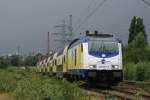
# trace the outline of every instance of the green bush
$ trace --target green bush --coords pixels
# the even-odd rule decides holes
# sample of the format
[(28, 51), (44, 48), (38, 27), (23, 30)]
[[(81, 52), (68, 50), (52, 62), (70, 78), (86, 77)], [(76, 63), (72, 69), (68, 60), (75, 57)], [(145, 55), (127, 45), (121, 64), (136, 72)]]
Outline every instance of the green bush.
[(0, 57), (0, 68), (4, 68), (3, 69), (8, 67), (10, 65), (9, 60), (5, 59)]
[(146, 62), (140, 62), (136, 64), (132, 63), (128, 63), (124, 65), (124, 77), (126, 80), (130, 80), (143, 81), (149, 81), (150, 79), (150, 63)]
[(146, 72), (144, 74), (145, 80), (146, 80), (150, 81), (150, 63), (148, 63), (146, 70)]
[(147, 67), (145, 65), (147, 64), (139, 63), (136, 65), (136, 80), (143, 81), (144, 79), (145, 70), (147, 70), (145, 68)]
[(124, 79), (129, 80), (135, 80), (136, 78), (136, 67), (134, 63), (126, 63), (128, 64), (124, 65)]
[(143, 62), (136, 64), (136, 80), (140, 81), (149, 80), (150, 78), (150, 72), (149, 74), (150, 70), (149, 69), (150, 63), (141, 63)]

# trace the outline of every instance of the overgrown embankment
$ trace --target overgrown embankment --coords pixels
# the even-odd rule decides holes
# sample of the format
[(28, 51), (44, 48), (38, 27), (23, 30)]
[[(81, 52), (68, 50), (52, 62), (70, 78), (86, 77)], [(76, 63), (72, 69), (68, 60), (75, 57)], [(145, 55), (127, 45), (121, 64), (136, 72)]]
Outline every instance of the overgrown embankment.
[(17, 69), (11, 69), (3, 70), (5, 69), (0, 69), (0, 93), (11, 93), (10, 99), (11, 98), (13, 98), (15, 100), (85, 100), (87, 99), (85, 95), (81, 93), (81, 91), (76, 83), (70, 83), (65, 80), (66, 79), (59, 80), (53, 77), (53, 78), (46, 77), (39, 75), (32, 71), (28, 71)]

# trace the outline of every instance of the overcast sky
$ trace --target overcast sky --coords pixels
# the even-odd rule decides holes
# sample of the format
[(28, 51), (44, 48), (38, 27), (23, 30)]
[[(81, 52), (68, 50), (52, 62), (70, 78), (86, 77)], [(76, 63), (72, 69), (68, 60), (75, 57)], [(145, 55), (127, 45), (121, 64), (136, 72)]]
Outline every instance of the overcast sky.
[[(46, 36), (48, 31), (53, 32), (57, 32), (58, 30), (54, 28), (54, 26), (60, 24), (63, 19), (67, 20), (68, 19), (68, 15), (72, 14), (73, 16), (73, 22), (75, 30), (73, 31), (83, 31), (88, 29), (91, 30), (97, 30), (102, 31), (105, 33), (117, 33), (118, 36), (125, 41), (127, 40), (128, 34), (128, 30), (130, 22), (133, 16), (139, 16), (143, 17), (147, 32), (150, 32), (150, 6), (149, 6), (145, 4), (140, 0), (107, 0), (102, 7), (97, 10), (90, 19), (83, 24), (80, 29), (77, 27), (94, 8), (103, 0), (0, 0), (0, 53), (13, 53), (17, 50), (17, 46), (20, 45), (21, 49), (21, 52), (26, 53), (28, 53), (34, 51), (39, 52), (37, 51), (42, 51), (47, 48), (46, 47)], [(150, 34), (148, 34), (148, 35), (150, 39)]]

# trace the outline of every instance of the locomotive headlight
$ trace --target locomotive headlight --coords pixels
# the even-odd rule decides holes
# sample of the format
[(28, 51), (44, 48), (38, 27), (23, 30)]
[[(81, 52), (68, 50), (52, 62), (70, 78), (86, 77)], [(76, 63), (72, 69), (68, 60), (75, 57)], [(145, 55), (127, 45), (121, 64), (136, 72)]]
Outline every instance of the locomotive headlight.
[(104, 54), (102, 54), (102, 58), (105, 58), (107, 56)]
[(117, 69), (119, 69), (119, 66), (117, 65), (112, 65), (112, 68)]
[(90, 65), (89, 68), (94, 69), (92, 68), (96, 68), (96, 65)]
[(93, 68), (93, 65), (90, 65), (89, 68)]

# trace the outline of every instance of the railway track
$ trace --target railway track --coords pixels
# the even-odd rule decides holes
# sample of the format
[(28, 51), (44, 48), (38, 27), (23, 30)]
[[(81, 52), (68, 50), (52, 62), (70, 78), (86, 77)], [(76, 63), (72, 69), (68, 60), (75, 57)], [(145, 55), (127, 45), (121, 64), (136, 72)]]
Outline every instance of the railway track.
[(121, 100), (150, 100), (150, 92), (148, 92), (142, 89), (135, 85), (137, 84), (133, 82), (124, 82), (120, 84), (121, 85), (110, 87), (112, 88), (93, 88), (85, 87), (87, 86), (82, 87), (83, 91), (87, 93), (89, 95), (93, 95), (91, 96), (95, 95), (96, 97), (100, 97), (102, 100), (107, 97), (114, 98)]

